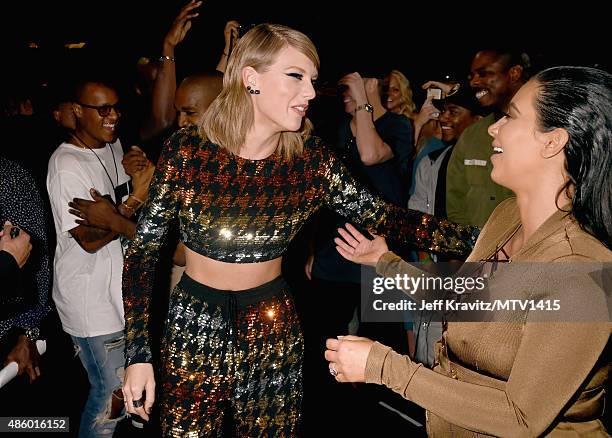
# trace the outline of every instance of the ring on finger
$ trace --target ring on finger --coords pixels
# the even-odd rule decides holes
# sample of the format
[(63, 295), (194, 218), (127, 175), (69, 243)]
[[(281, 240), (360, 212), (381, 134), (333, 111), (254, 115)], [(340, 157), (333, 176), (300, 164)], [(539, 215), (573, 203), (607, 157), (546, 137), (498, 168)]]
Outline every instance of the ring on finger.
[(143, 406), (143, 398), (140, 399), (131, 401), (134, 408), (138, 408)]
[(330, 374), (334, 377), (337, 377), (338, 373), (338, 371), (334, 368), (333, 364), (330, 364), (329, 370)]

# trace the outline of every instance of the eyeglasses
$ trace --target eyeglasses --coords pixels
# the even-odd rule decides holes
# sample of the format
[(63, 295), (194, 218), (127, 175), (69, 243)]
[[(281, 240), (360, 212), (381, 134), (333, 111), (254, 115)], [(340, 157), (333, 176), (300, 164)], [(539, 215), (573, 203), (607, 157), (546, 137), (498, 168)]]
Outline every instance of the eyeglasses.
[(121, 115), (121, 111), (119, 108), (118, 103), (111, 105), (104, 105), (98, 106), (85, 104), (77, 101), (77, 104), (83, 107), (92, 109), (96, 109), (98, 113), (101, 117), (106, 117), (110, 115), (112, 110), (114, 109), (118, 117)]

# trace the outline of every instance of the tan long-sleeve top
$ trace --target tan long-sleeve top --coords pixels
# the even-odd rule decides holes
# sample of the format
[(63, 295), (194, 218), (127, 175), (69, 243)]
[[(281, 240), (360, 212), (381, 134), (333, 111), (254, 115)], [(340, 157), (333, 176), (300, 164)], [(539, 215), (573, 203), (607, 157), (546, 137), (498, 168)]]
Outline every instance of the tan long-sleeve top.
[[(582, 230), (571, 216), (559, 210), (549, 218), (511, 259), (490, 278), (488, 299), (509, 298), (503, 295), (511, 290), (514, 298), (560, 299), (561, 309), (546, 323), (541, 322), (547, 313), (522, 310), (493, 314), (488, 322), (449, 322), (442, 339), (436, 346), (437, 364), (430, 370), (378, 343), (374, 344), (368, 357), (366, 368), (366, 382), (383, 384), (428, 410), (428, 436), (564, 436), (608, 436), (601, 422), (605, 401), (605, 387), (610, 368), (608, 343), (612, 326), (609, 321), (609, 289), (607, 298), (604, 290), (611, 286), (583, 275), (571, 275), (576, 263), (588, 261), (612, 262), (612, 252), (593, 237)], [(521, 225), (515, 197), (499, 205), (485, 226), (468, 261), (488, 260)], [(376, 267), (378, 273), (387, 277), (406, 274), (416, 276), (421, 275), (421, 271), (390, 252), (381, 257)], [(567, 273), (556, 278), (537, 274), (543, 266), (568, 266)], [(519, 262), (574, 262), (570, 265), (522, 263), (521, 275), (511, 271)], [(591, 322), (574, 322), (573, 315)]]

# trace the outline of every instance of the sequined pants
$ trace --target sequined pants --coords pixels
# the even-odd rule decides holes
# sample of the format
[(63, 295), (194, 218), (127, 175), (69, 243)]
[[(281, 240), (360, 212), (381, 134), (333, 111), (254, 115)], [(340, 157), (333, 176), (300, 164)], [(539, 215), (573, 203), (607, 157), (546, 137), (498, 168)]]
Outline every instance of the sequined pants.
[(169, 315), (164, 338), (160, 398), (162, 431), (164, 436), (181, 437), (221, 436), (222, 429), (230, 423), (233, 437), (295, 437), (299, 419), (302, 389), (303, 340), (291, 293), (282, 277), (252, 289), (234, 292), (215, 289), (196, 282), (185, 274), (171, 295)]

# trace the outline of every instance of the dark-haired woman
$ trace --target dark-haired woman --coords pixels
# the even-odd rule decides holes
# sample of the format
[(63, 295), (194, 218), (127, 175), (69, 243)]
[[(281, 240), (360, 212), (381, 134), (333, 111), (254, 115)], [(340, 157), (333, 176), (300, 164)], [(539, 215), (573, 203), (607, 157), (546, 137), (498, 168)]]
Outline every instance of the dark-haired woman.
[[(610, 281), (604, 277), (612, 259), (612, 76), (600, 70), (580, 67), (556, 67), (540, 72), (515, 94), (505, 116), (489, 128), (494, 148), (492, 180), (513, 190), (517, 196), (500, 204), (487, 222), (468, 261), (475, 262), (494, 260), (497, 267), (488, 283), (488, 301), (511, 298), (527, 304), (525, 309), (492, 312), (481, 322), (450, 322), (436, 348), (436, 365), (432, 371), (382, 345), (364, 338), (350, 337), (327, 341), (326, 357), (340, 382), (355, 381), (383, 384), (428, 410), (428, 431), (430, 436), (609, 436), (602, 423), (610, 364), (608, 344), (611, 330), (608, 306)], [(353, 228), (343, 234), (347, 243), (337, 240), (340, 252), (351, 261), (376, 265), (377, 272), (385, 276), (422, 274), (388, 251), (383, 237), (367, 240)], [(544, 304), (534, 309), (530, 301)], [(415, 295), (426, 300), (424, 293)]]

